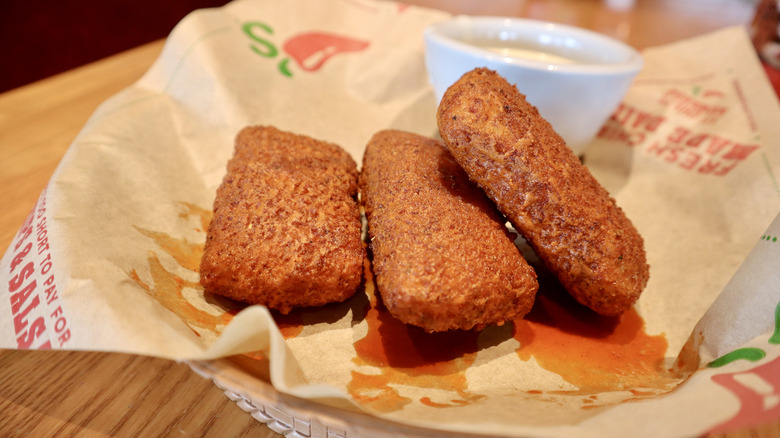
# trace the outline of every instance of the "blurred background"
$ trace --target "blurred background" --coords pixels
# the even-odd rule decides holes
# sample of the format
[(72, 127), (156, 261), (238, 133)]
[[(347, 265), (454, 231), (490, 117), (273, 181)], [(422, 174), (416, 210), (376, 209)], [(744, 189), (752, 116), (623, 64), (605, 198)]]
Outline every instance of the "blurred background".
[(0, 93), (20, 86), (151, 41), (166, 37), (175, 25), (188, 13), (195, 9), (225, 5), (226, 0), (0, 0)]
[[(167, 36), (176, 24), (194, 9), (223, 6), (227, 0), (0, 0), (0, 93)], [(642, 50), (644, 40), (660, 44), (704, 33), (712, 29), (735, 24), (749, 26), (757, 10), (763, 9), (765, 15), (763, 38), (757, 45), (777, 41), (776, 0), (407, 0), (412, 4), (437, 8), (453, 13), (516, 16), (539, 18), (589, 28), (625, 41)], [(602, 3), (607, 8), (594, 8), (592, 3)]]

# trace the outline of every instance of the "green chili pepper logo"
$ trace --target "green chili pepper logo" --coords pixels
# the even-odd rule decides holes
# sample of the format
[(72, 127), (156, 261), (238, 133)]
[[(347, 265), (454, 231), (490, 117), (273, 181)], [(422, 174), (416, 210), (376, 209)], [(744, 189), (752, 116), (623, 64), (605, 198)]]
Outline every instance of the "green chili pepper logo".
[[(723, 366), (738, 360), (747, 360), (752, 362), (756, 362), (764, 358), (767, 355), (763, 349), (752, 347), (745, 347), (730, 352), (710, 362), (707, 366), (711, 368), (715, 368)], [(768, 343), (775, 345), (780, 344), (780, 303), (778, 303), (775, 309), (775, 328), (773, 333), (768, 340)]]
[[(780, 404), (777, 399), (780, 394), (780, 356), (747, 370), (721, 374), (717, 374), (711, 377), (712, 381), (729, 391), (733, 396), (737, 397), (740, 403), (739, 411), (729, 419), (711, 429), (708, 433), (715, 433), (749, 427), (770, 422), (780, 418)], [(737, 349), (709, 363), (709, 367), (720, 367), (738, 360), (745, 360), (757, 363), (766, 357), (766, 353), (763, 349), (751, 347)], [(780, 344), (780, 302), (775, 307), (775, 326), (774, 333), (768, 338), (768, 343), (774, 345)]]

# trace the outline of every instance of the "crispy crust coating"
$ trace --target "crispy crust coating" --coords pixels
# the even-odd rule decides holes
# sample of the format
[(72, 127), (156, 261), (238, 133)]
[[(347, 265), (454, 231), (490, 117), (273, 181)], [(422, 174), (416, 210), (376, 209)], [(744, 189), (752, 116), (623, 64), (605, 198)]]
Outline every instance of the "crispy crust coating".
[(437, 115), (439, 130), (447, 147), (472, 180), (482, 187), (568, 291), (581, 303), (604, 315), (617, 315), (629, 309), (638, 298), (648, 280), (649, 272), (641, 236), (607, 192), (580, 162), (550, 125), (517, 89), (496, 73), (486, 69), (476, 69), (467, 73), (447, 90), (440, 104)]
[(206, 291), (251, 304), (262, 304), (286, 314), (294, 307), (315, 306), (347, 299), (357, 290), (361, 282), (365, 250), (361, 236), (360, 212), (356, 201), (358, 172), (355, 161), (337, 145), (267, 127), (246, 127), (236, 137), (234, 156), (227, 165), (227, 172), (214, 200), (214, 216), (209, 226), (200, 269), (200, 280)]
[(447, 330), (480, 328), (524, 316), (532, 306), (538, 286), (535, 273), (522, 257), (498, 212), (482, 191), (471, 182), (440, 141), (401, 131), (382, 131), (373, 136), (366, 148), (360, 180), (361, 196), (369, 226), (376, 284), (386, 307), (393, 316), (408, 324), (416, 325), (430, 332)]

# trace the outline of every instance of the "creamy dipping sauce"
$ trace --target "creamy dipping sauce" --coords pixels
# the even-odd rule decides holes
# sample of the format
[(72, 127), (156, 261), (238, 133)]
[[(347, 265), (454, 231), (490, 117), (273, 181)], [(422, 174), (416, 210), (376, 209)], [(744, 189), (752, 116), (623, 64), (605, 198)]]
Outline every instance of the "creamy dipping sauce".
[(523, 59), (551, 64), (563, 65), (580, 64), (603, 64), (610, 63), (597, 54), (583, 49), (578, 50), (571, 47), (559, 47), (555, 45), (535, 44), (532, 42), (510, 41), (498, 41), (494, 39), (470, 38), (462, 40), (463, 42), (500, 55), (506, 57), (518, 59)]
[(527, 48), (511, 47), (483, 47), (483, 48), (507, 57), (526, 59), (554, 64), (574, 64), (580, 62), (574, 59), (547, 52)]

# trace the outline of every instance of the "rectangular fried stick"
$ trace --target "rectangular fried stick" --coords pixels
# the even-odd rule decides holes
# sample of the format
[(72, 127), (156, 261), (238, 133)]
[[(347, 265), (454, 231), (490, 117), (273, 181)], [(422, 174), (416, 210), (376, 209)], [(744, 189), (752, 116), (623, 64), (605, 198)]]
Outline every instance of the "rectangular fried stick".
[(261, 304), (287, 314), (293, 307), (316, 306), (344, 300), (354, 294), (361, 282), (365, 250), (361, 237), (360, 212), (356, 201), (358, 172), (355, 161), (338, 145), (268, 127), (255, 126), (243, 129), (236, 138), (234, 156), (228, 163), (226, 175), (216, 194), (213, 218), (209, 226), (200, 269), (200, 281), (206, 291), (250, 304)]
[(382, 131), (373, 136), (366, 148), (360, 180), (361, 195), (369, 227), (376, 283), (384, 304), (392, 315), (405, 323), (421, 327), (430, 333), (453, 329), (477, 329), (521, 317), (531, 309), (538, 286), (535, 273), (523, 258), (507, 230), (503, 219), (482, 191), (471, 182), (440, 141), (401, 131)]

